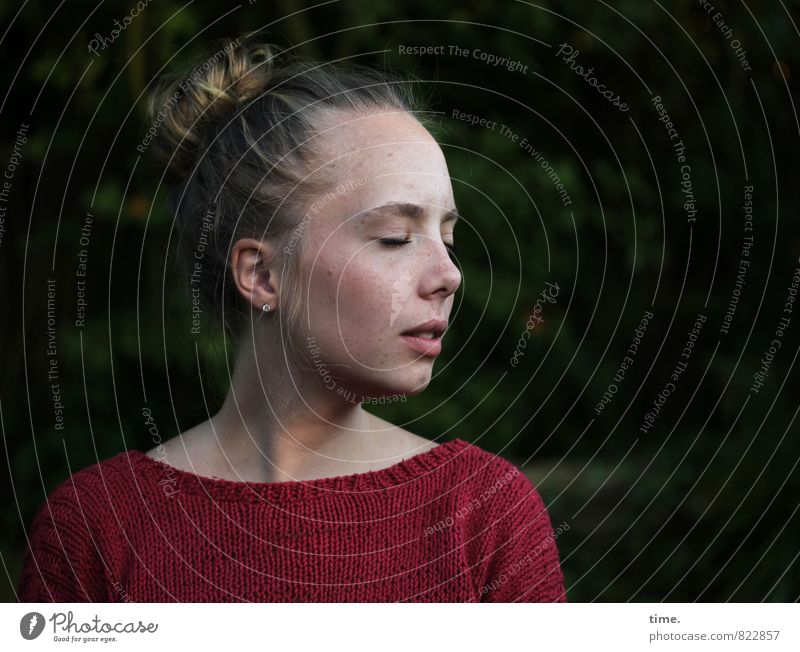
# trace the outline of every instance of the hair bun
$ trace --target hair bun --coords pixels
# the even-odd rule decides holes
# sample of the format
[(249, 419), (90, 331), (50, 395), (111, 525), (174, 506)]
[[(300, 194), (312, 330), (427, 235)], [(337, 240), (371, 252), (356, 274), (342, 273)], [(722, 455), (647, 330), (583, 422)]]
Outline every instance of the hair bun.
[(162, 77), (149, 96), (148, 110), (157, 134), (154, 147), (155, 156), (165, 167), (167, 181), (174, 183), (182, 181), (190, 174), (207, 143), (211, 126), (232, 115), (246, 101), (259, 96), (268, 86), (272, 72), (272, 61), (278, 48), (273, 45), (257, 43), (243, 43), (238, 39), (220, 43), (214, 54), (193, 67), (188, 73), (169, 74)]

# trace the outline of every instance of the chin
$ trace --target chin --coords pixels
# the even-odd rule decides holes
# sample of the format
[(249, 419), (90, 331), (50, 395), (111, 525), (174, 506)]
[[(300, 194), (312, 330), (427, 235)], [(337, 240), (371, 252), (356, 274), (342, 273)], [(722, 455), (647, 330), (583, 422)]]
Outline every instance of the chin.
[(415, 396), (421, 394), (429, 385), (431, 381), (431, 373), (428, 371), (422, 374), (409, 374), (408, 377), (394, 384), (390, 393), (395, 394), (402, 394), (408, 396)]

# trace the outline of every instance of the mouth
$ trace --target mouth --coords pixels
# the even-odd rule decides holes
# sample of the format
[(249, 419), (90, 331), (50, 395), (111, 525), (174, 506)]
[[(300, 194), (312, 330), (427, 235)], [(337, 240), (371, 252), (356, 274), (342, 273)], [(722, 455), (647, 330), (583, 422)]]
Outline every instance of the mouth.
[(447, 329), (447, 322), (440, 320), (431, 320), (401, 333), (400, 336), (411, 349), (425, 356), (434, 357), (440, 354), (442, 349), (442, 337)]
[(447, 321), (442, 320), (432, 319), (402, 332), (401, 335), (405, 335), (421, 337), (429, 339), (440, 339), (447, 329), (448, 325)]
[(401, 339), (414, 351), (428, 357), (436, 357), (441, 353), (442, 347), (441, 338), (422, 337), (410, 335), (400, 335)]

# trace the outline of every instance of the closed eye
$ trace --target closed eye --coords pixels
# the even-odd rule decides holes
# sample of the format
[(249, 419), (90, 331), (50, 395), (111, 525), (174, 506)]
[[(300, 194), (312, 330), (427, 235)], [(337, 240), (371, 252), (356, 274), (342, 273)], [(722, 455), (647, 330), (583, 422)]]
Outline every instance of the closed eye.
[[(390, 247), (396, 247), (411, 243), (411, 240), (398, 239), (390, 238), (380, 238), (379, 241), (384, 245)], [(456, 250), (455, 244), (443, 243), (450, 254), (454, 254)]]
[(412, 240), (395, 239), (391, 238), (382, 238), (378, 240), (383, 244), (387, 246), (394, 247), (399, 246), (410, 243)]

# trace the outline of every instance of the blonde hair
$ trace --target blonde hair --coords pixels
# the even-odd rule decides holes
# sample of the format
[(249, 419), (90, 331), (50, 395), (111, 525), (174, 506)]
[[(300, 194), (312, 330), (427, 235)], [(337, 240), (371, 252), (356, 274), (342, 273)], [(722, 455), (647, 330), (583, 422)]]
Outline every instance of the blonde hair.
[[(194, 253), (206, 232), (199, 289), (204, 310), (219, 318), (225, 330), (237, 340), (253, 307), (245, 304), (229, 276), (229, 253), (233, 244), (242, 237), (273, 240), (277, 257), (264, 264), (282, 268), (280, 309), (288, 343), (302, 311), (303, 238), (295, 236), (308, 202), (324, 192), (332, 182), (310, 175), (319, 159), (318, 139), (311, 137), (320, 131), (331, 111), (406, 111), (432, 130), (438, 122), (421, 111), (405, 80), (353, 63), (320, 63), (291, 56), (277, 46), (244, 38), (221, 43), (214, 54), (188, 72), (163, 76), (149, 97), (150, 116), (162, 118), (152, 149), (165, 168), (164, 177), (170, 187), (170, 202), (189, 266), (194, 267)], [(283, 250), (289, 239), (298, 240), (287, 253)]]

